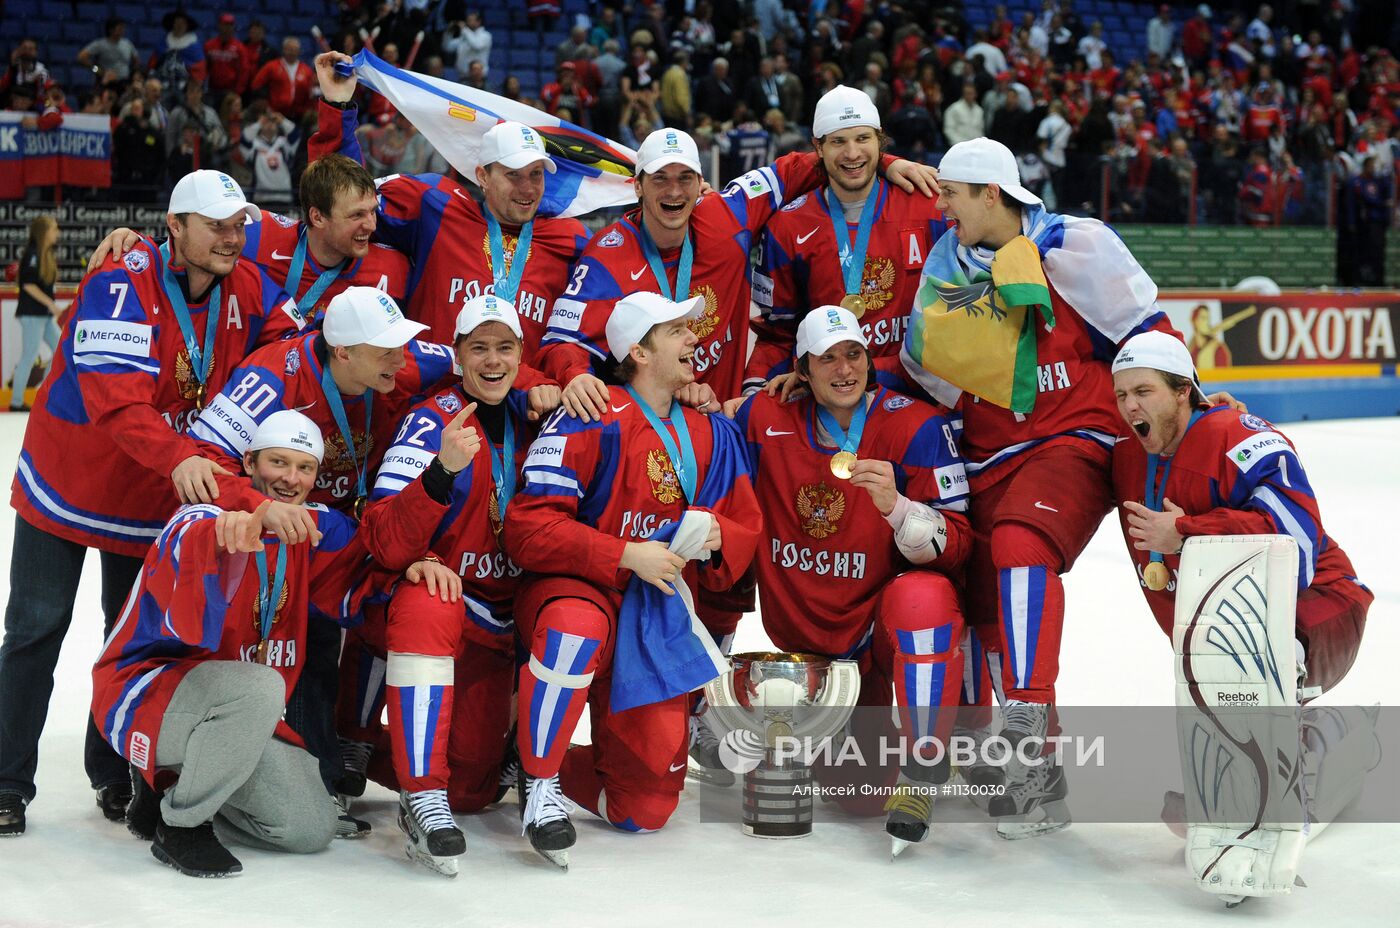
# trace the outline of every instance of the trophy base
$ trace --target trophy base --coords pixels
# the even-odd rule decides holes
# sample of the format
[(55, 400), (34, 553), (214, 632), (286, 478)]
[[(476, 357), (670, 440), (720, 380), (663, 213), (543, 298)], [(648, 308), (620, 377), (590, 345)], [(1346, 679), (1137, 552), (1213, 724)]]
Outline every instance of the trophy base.
[(775, 765), (766, 759), (744, 776), (742, 811), (742, 826), (745, 835), (759, 838), (776, 839), (789, 839), (805, 837), (811, 834), (813, 817), (812, 774), (808, 766), (793, 764)]

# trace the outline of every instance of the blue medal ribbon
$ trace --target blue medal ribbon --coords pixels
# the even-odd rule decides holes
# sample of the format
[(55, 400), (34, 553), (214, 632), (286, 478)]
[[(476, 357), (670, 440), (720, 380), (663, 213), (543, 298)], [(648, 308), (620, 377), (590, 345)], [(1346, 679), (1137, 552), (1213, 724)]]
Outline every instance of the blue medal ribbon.
[(495, 296), (514, 304), (516, 298), (531, 244), (533, 232), (533, 220), (525, 223), (521, 228), (509, 271), (505, 267), (504, 241), (501, 226), (488, 208), (483, 210), (488, 227), (490, 252)]
[(845, 290), (848, 295), (861, 294), (862, 280), (870, 236), (873, 225), (876, 204), (880, 193), (880, 184), (878, 180), (867, 197), (859, 221), (854, 249), (851, 244), (843, 207), (830, 186), (826, 187), (824, 202), (835, 234)]
[[(1167, 459), (1165, 465), (1161, 467), (1161, 480), (1159, 485), (1157, 477), (1162, 458), (1156, 454), (1148, 454), (1144, 498), (1145, 507), (1161, 513), (1164, 504), (1166, 487), (1175, 455)], [(1198, 410), (1193, 412), (1183, 433), (1183, 443), (1186, 432), (1204, 415), (1202, 411)], [(1164, 562), (1164, 552), (1150, 551), (1149, 562)]]
[(675, 288), (672, 290), (659, 249), (647, 231), (643, 220), (639, 220), (638, 225), (643, 252), (652, 271), (657, 280), (660, 294), (673, 302), (678, 302), (689, 298), (691, 276), (693, 264), (693, 247), (688, 230), (681, 248)]
[(861, 400), (853, 412), (850, 427), (846, 429), (842, 429), (834, 416), (819, 403), (814, 404), (817, 416), (823, 428), (836, 443), (839, 450), (854, 454), (859, 446), (866, 422), (868, 409), (866, 398), (863, 394)]
[[(347, 268), (352, 260), (347, 258), (336, 266), (322, 271), (317, 279), (302, 297), (296, 299), (297, 309), (303, 317), (309, 320), (314, 318), (313, 309), (321, 295), (332, 285)], [(308, 249), (306, 229), (304, 225), (298, 237), (297, 245), (290, 262), (285, 288), (295, 297), (296, 289), (300, 287)]]
[(637, 404), (660, 439), (676, 473), (687, 502), (694, 502), (696, 492), (698, 472), (695, 454), (681, 404), (673, 399), (668, 416), (675, 429), (679, 444), (674, 440), (662, 421), (629, 384), (625, 389)]
[[(329, 357), (322, 371), (321, 383), (323, 392), (356, 470), (357, 480), (357, 510), (361, 503), (367, 496), (367, 479), (366, 468), (360, 461), (341, 397), (330, 370)], [(371, 433), (373, 390), (366, 390), (362, 396), (365, 406), (365, 433), (368, 437)]]
[(508, 405), (503, 408), (504, 420), (502, 449), (498, 451), (496, 445), (488, 439), (486, 443), (491, 455), (493, 481), (496, 489), (500, 521), (504, 524), (507, 508), (515, 493), (517, 476), (515, 465), (515, 441), (514, 426)]
[(208, 299), (204, 346), (198, 343), (189, 309), (178, 281), (170, 268), (171, 256), (169, 241), (160, 246), (163, 285), (182, 334), (191, 366), (192, 376), (202, 389), (207, 382), (213, 355), (217, 324), (221, 305), (221, 282), (215, 285)]
[(278, 543), (275, 576), (269, 579), (265, 549), (256, 552), (255, 557), (259, 572), (259, 629), (260, 641), (267, 641), (276, 618), (276, 612), (285, 582), (287, 562), (287, 545)]

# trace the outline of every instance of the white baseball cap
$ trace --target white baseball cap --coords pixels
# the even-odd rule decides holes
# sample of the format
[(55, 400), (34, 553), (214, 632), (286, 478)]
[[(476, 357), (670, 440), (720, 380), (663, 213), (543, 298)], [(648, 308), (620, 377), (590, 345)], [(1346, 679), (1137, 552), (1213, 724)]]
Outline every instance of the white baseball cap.
[(224, 220), (243, 212), (251, 221), (261, 221), (260, 209), (247, 201), (241, 188), (235, 180), (225, 173), (214, 170), (198, 170), (187, 174), (178, 181), (172, 192), (169, 204), (169, 212), (174, 214), (193, 213), (215, 220)]
[(619, 362), (627, 357), (632, 346), (640, 343), (654, 326), (680, 318), (691, 319), (698, 318), (703, 312), (706, 298), (699, 296), (677, 303), (653, 292), (639, 291), (623, 297), (617, 301), (607, 321), (605, 328), (606, 338), (610, 353)]
[(655, 172), (671, 164), (680, 164), (698, 173), (703, 173), (695, 140), (687, 133), (675, 128), (663, 128), (654, 131), (647, 136), (637, 151), (636, 170), (638, 174)]
[(948, 150), (938, 166), (939, 180), (978, 184), (996, 184), (1016, 200), (1027, 205), (1040, 205), (1041, 199), (1020, 185), (1019, 171), (1015, 157), (1005, 145), (992, 139), (982, 137), (958, 143)]
[(382, 348), (401, 347), (429, 327), (424, 324), (407, 319), (391, 296), (376, 288), (361, 285), (346, 289), (332, 299), (327, 306), (323, 323), (323, 333), (327, 344), (334, 347), (364, 344)]
[(1116, 356), (1111, 367), (1111, 372), (1115, 374), (1123, 370), (1142, 368), (1155, 370), (1191, 379), (1194, 384), (1193, 402), (1208, 403), (1203, 391), (1189, 350), (1182, 341), (1174, 336), (1162, 331), (1148, 331), (1130, 338)]
[(868, 342), (859, 322), (852, 312), (839, 306), (825, 305), (813, 309), (804, 317), (798, 328), (796, 339), (796, 356), (801, 357), (808, 354), (820, 355), (835, 345), (845, 341), (853, 341), (868, 349)]
[(823, 95), (816, 105), (812, 129), (813, 137), (819, 139), (834, 131), (860, 126), (881, 128), (880, 115), (874, 103), (866, 93), (853, 87), (839, 85)]
[(521, 169), (537, 162), (543, 162), (544, 169), (551, 174), (558, 170), (552, 159), (547, 153), (541, 136), (538, 131), (522, 123), (511, 121), (502, 121), (487, 131), (482, 139), (479, 155), (481, 166), (498, 163), (509, 169)]
[(311, 454), (320, 462), (323, 458), (324, 451), (323, 436), (315, 422), (302, 413), (294, 410), (281, 410), (270, 415), (259, 425), (248, 450), (255, 451), (272, 448), (290, 449)]
[(469, 300), (465, 303), (456, 318), (454, 333), (454, 339), (468, 335), (481, 325), (488, 322), (498, 322), (508, 327), (518, 338), (523, 339), (523, 333), (519, 321), (517, 310), (511, 302), (491, 294), (485, 294)]

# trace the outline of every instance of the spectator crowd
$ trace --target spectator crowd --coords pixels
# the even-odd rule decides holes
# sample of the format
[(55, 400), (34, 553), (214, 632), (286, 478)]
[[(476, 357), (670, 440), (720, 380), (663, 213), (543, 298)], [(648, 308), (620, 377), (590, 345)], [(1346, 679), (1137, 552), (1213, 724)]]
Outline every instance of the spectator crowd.
[[(866, 92), (884, 115), (890, 149), (901, 156), (933, 162), (952, 143), (985, 134), (1016, 152), (1026, 184), (1062, 211), (1104, 215), (1117, 221), (1357, 224), (1394, 213), (1394, 177), (1400, 149), (1400, 66), (1394, 48), (1400, 21), (1392, 4), (1339, 0), (1291, 4), (1285, 17), (1266, 4), (1218, 8), (1161, 5), (1135, 49), (1110, 48), (1103, 23), (1068, 0), (1039, 0), (1039, 7), (1017, 10), (917, 0), (874, 3), (864, 0), (592, 0), (586, 14), (540, 0), (518, 3), (514, 22), (544, 38), (568, 28), (539, 80), (512, 67), (490, 68), (495, 37), (463, 0), (341, 0), (340, 19), (315, 38), (323, 45), (354, 54), (367, 42), (387, 62), (517, 99), (632, 146), (662, 125), (686, 128), (722, 165), (715, 182), (805, 144), (815, 102), (825, 90), (842, 83)], [(69, 108), (112, 116), (114, 180), (134, 200), (159, 199), (162, 185), (196, 166), (225, 169), (271, 205), (292, 201), (315, 111), (309, 49), (294, 35), (275, 45), (259, 22), (218, 14), (208, 35), (194, 16), (178, 8), (164, 16), (165, 38), (156, 49), (137, 49), (116, 17), (77, 57), (96, 77), (91, 87), (55, 88), (33, 38), (16, 42), (0, 84), (0, 100), (48, 125)], [(441, 158), (386, 101), (370, 93), (363, 105), (362, 148), (377, 175), (447, 169)]]

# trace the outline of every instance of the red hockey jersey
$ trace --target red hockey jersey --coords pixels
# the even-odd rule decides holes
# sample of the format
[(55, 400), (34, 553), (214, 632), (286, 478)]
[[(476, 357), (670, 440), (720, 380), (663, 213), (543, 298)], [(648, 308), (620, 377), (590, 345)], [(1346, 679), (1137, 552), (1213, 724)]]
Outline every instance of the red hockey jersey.
[[(846, 293), (835, 233), (824, 203), (827, 187), (793, 200), (771, 218), (761, 239), (760, 262), (753, 275), (752, 297), (762, 315), (751, 324), (757, 339), (745, 372), (745, 388), (756, 387), (773, 376), (791, 370), (797, 327), (808, 310), (821, 305), (839, 305)], [(897, 358), (921, 277), (921, 270), (932, 246), (949, 228), (932, 200), (918, 193), (906, 193), (880, 179), (871, 192), (877, 199), (861, 284), (866, 310), (860, 320), (873, 357)], [(849, 239), (854, 246), (858, 223), (847, 223)]]
[[(690, 221), (693, 263), (689, 297), (704, 296), (705, 314), (689, 323), (699, 342), (695, 352), (695, 375), (722, 399), (740, 395), (747, 347), (751, 283), (749, 253), (754, 237), (789, 199), (814, 188), (821, 178), (820, 161), (813, 153), (794, 153), (733, 180), (722, 192), (706, 195), (694, 209)], [(681, 248), (661, 252), (668, 279), (663, 289), (645, 257), (640, 238), (640, 208), (599, 232), (587, 245), (562, 296), (554, 303), (540, 364), (543, 371), (564, 386), (580, 373), (606, 370), (609, 357), (604, 327), (613, 306), (620, 297), (639, 291), (673, 291)]]
[[(406, 255), (411, 263), (406, 316), (429, 325), (434, 341), (452, 344), (456, 315), (467, 300), (495, 290), (488, 229), (481, 206), (461, 184), (437, 174), (391, 176), (380, 181), (377, 240)], [(539, 217), (534, 222), (528, 259), (515, 300), (524, 336), (524, 360), (532, 361), (544, 333), (549, 310), (567, 283), (569, 271), (587, 241), (588, 231), (577, 219)], [(341, 111), (321, 103), (319, 131), (310, 140), (309, 156), (312, 160), (335, 151), (363, 161), (354, 133), (358, 117), (356, 110)], [(520, 228), (503, 224), (503, 242), (508, 266), (512, 263)]]
[(254, 508), (263, 498), (243, 476), (241, 460), (260, 424), (271, 413), (291, 408), (306, 414), (321, 429), (325, 450), (324, 459), (309, 501), (347, 512), (357, 499), (357, 458), (365, 468), (366, 490), (374, 486), (374, 473), (406, 411), (421, 396), (453, 372), (453, 356), (446, 346), (413, 340), (405, 348), (409, 362), (397, 373), (395, 390), (387, 395), (373, 394), (368, 410), (363, 396), (340, 396), (356, 449), (353, 458), (323, 392), (322, 377), (327, 356), (324, 341), (318, 332), (309, 332), (301, 337), (260, 349), (248, 357), (229, 379), (226, 388), (212, 400), (189, 431), (206, 455), (218, 461), (235, 476), (218, 478), (220, 493), (218, 504), (225, 509)]
[[(778, 647), (845, 656), (861, 647), (874, 619), (873, 610), (883, 586), (911, 566), (896, 547), (893, 530), (871, 500), (869, 493), (831, 475), (830, 462), (835, 450), (818, 444), (815, 400), (809, 397), (787, 404), (762, 392), (747, 399), (735, 417), (746, 441), (755, 492), (764, 510), (764, 534), (756, 562), (764, 628)], [(900, 494), (943, 511), (948, 530), (947, 548), (929, 567), (956, 577), (971, 547), (971, 534), (966, 515), (968, 486), (952, 423), (938, 408), (879, 387), (870, 396), (867, 421), (857, 452), (858, 458), (891, 461)]]
[[(1299, 549), (1299, 588), (1330, 587), (1350, 598), (1370, 600), (1370, 592), (1360, 585), (1348, 557), (1323, 529), (1317, 500), (1291, 442), (1266, 420), (1219, 405), (1204, 413), (1187, 431), (1162, 482), (1166, 461), (1158, 470), (1156, 490), (1188, 514), (1177, 519), (1177, 531), (1184, 536), (1236, 534), (1285, 534), (1295, 539)], [(1127, 511), (1119, 505), (1120, 524), (1143, 592), (1160, 628), (1170, 636), (1172, 630), (1179, 555), (1164, 555), (1172, 577), (1164, 591), (1147, 589), (1144, 574), (1151, 552), (1136, 550), (1128, 533)], [(1113, 478), (1117, 500), (1145, 503), (1147, 454), (1134, 435), (1127, 435), (1113, 449)]]
[[(41, 388), (28, 423), (12, 489), (12, 505), (30, 524), (75, 543), (140, 558), (180, 504), (170, 475), (178, 463), (200, 451), (185, 430), (197, 415), (198, 379), (162, 280), (164, 262), (157, 243), (144, 236), (133, 249), (88, 271), (55, 356), (53, 370)], [(284, 291), (253, 263), (241, 259), (219, 286), (220, 305), (196, 304), (188, 306), (196, 338), (202, 346), (209, 312), (219, 313), (205, 396), (213, 397), (252, 349), (297, 331), (304, 323)]]
[[(626, 543), (645, 541), (661, 526), (680, 519), (689, 507), (665, 448), (630, 394), (622, 388), (611, 386), (609, 408), (601, 422), (582, 422), (560, 408), (539, 432), (525, 460), (520, 491), (510, 508), (504, 534), (508, 554), (524, 569), (541, 574), (574, 576), (591, 583), (619, 603), (632, 573), (619, 566)], [(731, 421), (721, 416), (708, 417), (687, 408), (683, 410), (698, 467), (696, 508), (710, 512), (719, 520), (723, 545), (718, 557), (688, 563), (683, 576), (694, 591), (697, 578), (705, 588), (726, 590), (739, 580), (752, 560), (762, 518), (745, 465), (742, 441)]]

